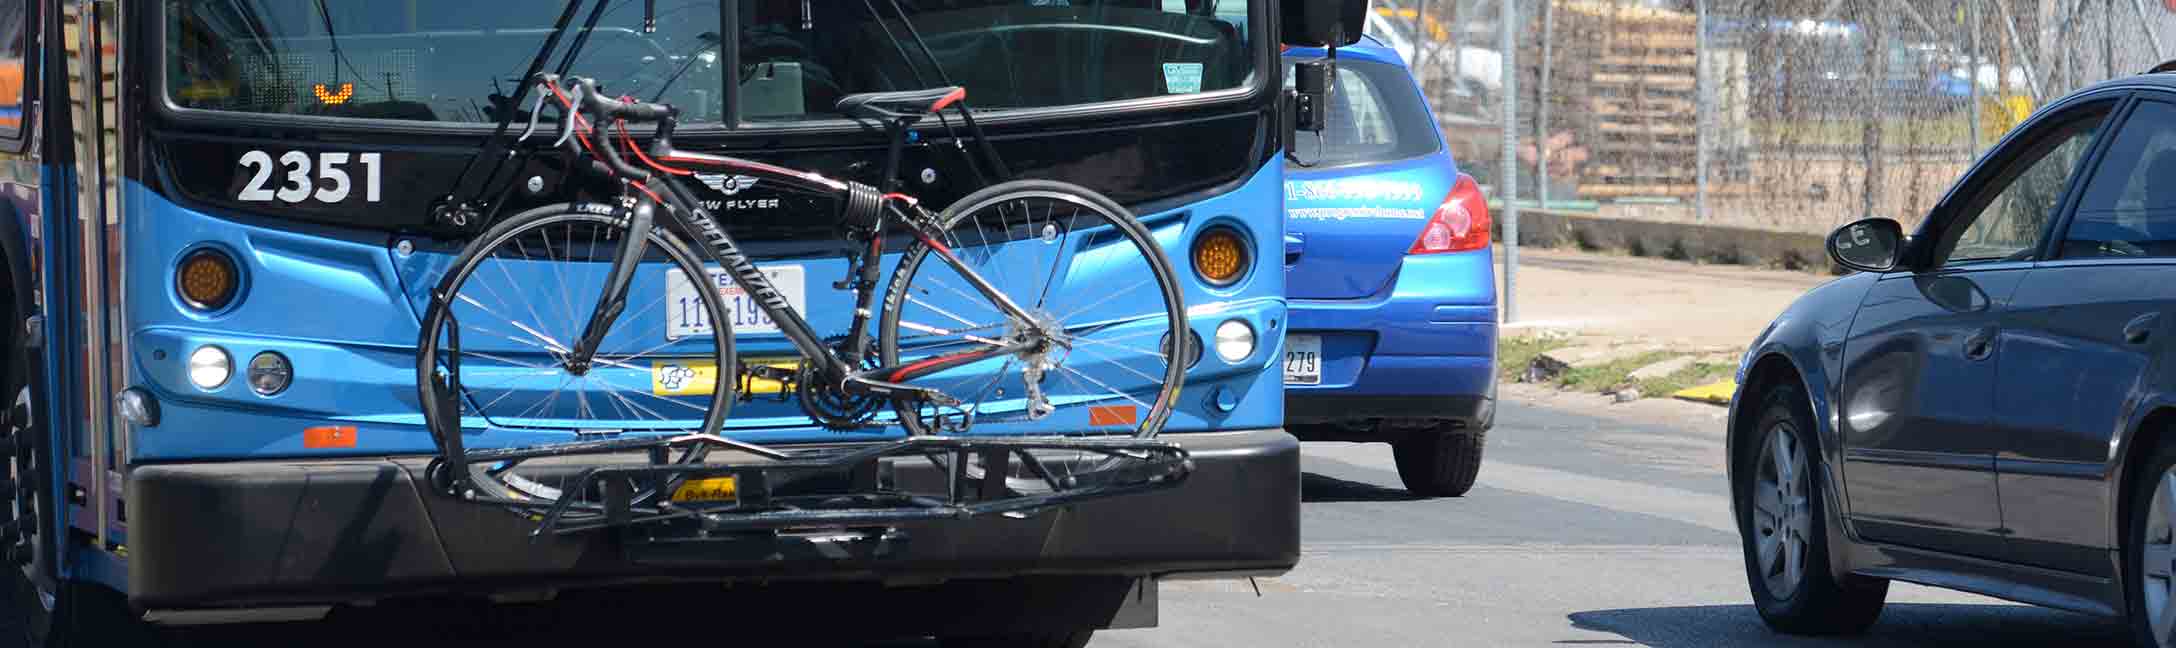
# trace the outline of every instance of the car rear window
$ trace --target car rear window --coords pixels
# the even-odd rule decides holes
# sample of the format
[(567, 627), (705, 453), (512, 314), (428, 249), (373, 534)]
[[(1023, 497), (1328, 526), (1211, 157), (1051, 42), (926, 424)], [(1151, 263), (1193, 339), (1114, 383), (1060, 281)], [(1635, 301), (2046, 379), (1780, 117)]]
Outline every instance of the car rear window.
[[(1442, 144), (1432, 119), (1417, 89), (1402, 67), (1379, 62), (1348, 59), (1338, 61), (1338, 80), (1329, 102), (1328, 123), (1323, 133), (1297, 133), (1291, 150), (1301, 163), (1314, 167), (1386, 162), (1430, 154), (1439, 150)], [(1291, 83), (1292, 69), (1288, 64), (1285, 71), (1287, 86)], [(1288, 167), (1297, 165), (1288, 159)]]

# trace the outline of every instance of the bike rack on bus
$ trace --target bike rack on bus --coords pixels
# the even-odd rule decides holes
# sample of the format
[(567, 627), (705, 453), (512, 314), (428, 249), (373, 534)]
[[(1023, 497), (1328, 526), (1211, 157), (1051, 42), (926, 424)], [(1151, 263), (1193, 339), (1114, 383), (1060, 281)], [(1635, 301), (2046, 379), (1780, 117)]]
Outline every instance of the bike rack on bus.
[[(650, 540), (728, 540), (740, 532), (840, 529), (884, 529), (907, 522), (966, 519), (979, 516), (1032, 513), (1049, 507), (1178, 487), (1193, 470), (1193, 463), (1185, 449), (1166, 441), (1128, 437), (967, 437), (917, 436), (866, 446), (821, 448), (788, 452), (708, 434), (623, 438), (466, 452), (459, 463), (478, 465), (530, 459), (641, 452), (653, 458), (652, 463), (592, 465), (580, 468), (556, 496), (527, 500), (466, 496), (472, 502), (513, 506), (539, 522), (531, 537), (573, 534), (618, 527), (642, 527)], [(877, 483), (877, 464), (885, 458), (926, 458), (945, 470), (943, 495), (881, 489)], [(669, 493), (656, 493), (655, 502), (634, 504), (631, 483), (673, 485), (732, 476), (737, 491), (730, 505), (674, 503)], [(849, 474), (849, 487), (813, 494), (774, 493), (772, 483), (794, 473)], [(745, 452), (755, 460), (730, 463), (666, 463), (658, 461), (676, 449), (700, 445)], [(1078, 452), (1098, 458), (1081, 470), (1053, 470), (1036, 452)], [(1048, 491), (1025, 492), (1012, 488), (1008, 478), (1014, 461)], [(980, 459), (981, 475), (970, 472), (970, 459)], [(434, 473), (448, 464), (443, 456), (433, 462)]]

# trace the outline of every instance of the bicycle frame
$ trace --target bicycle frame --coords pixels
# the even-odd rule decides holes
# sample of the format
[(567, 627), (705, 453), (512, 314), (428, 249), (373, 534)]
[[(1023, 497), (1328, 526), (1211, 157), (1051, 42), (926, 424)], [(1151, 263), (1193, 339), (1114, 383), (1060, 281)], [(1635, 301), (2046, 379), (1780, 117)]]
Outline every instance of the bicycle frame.
[[(669, 116), (659, 122), (658, 136), (650, 151), (642, 151), (621, 127), (620, 139), (657, 173), (652, 175), (666, 191), (661, 194), (648, 191), (646, 185), (624, 197), (634, 199), (630, 225), (645, 228), (654, 216), (642, 199), (661, 200), (666, 223), (684, 235), (699, 238), (707, 257), (724, 268), (738, 287), (755, 298), (759, 309), (777, 324), (781, 333), (805, 359), (818, 363), (818, 374), (848, 393), (877, 395), (897, 400), (923, 399), (945, 406), (957, 401), (935, 390), (899, 384), (903, 381), (989, 358), (1032, 351), (1056, 339), (1055, 332), (1044, 330), (1027, 311), (966, 265), (943, 242), (938, 217), (901, 194), (882, 194), (876, 218), (869, 225), (870, 250), (859, 258), (854, 269), (856, 308), (848, 335), (848, 352), (844, 354), (824, 341), (740, 249), (735, 240), (674, 176), (693, 173), (662, 164), (666, 162), (733, 170), (809, 193), (832, 194), (846, 204), (855, 192), (872, 192), (872, 188), (811, 173), (744, 159), (674, 150), (669, 143), (675, 120)], [(986, 340), (990, 347), (917, 360), (903, 365), (862, 369), (854, 359), (865, 356), (885, 223), (895, 218), (1019, 327), (1034, 333), (1014, 341)], [(634, 237), (616, 253), (614, 270), (587, 329), (568, 360), (585, 367), (611, 321), (623, 309), (634, 266), (643, 255), (643, 238)], [(904, 130), (894, 128), (885, 177), (895, 176)], [(607, 134), (599, 152), (610, 155), (611, 137)], [(893, 203), (908, 203), (903, 211)]]

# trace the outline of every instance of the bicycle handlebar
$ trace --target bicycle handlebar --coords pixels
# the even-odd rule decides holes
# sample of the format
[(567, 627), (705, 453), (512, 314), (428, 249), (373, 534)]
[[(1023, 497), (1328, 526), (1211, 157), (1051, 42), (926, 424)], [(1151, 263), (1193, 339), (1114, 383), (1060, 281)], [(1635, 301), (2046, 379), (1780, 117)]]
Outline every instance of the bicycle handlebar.
[[(625, 121), (659, 124), (659, 138), (667, 138), (675, 124), (678, 110), (670, 105), (615, 99), (604, 96), (593, 79), (584, 77), (562, 77), (547, 73), (538, 75), (533, 79), (541, 87), (536, 108), (532, 110), (530, 126), (521, 137), (525, 139), (534, 132), (541, 110), (542, 101), (547, 94), (559, 98), (570, 114), (560, 121), (560, 133), (553, 147), (566, 146), (579, 155), (585, 148), (596, 154), (606, 170), (629, 181), (644, 182), (653, 176), (649, 170), (626, 162), (610, 142), (609, 125)], [(604, 140), (599, 146), (589, 141), (586, 135), (579, 135), (580, 145), (572, 143), (578, 137), (577, 128), (585, 121), (604, 128), (591, 128), (591, 132), (601, 132)]]

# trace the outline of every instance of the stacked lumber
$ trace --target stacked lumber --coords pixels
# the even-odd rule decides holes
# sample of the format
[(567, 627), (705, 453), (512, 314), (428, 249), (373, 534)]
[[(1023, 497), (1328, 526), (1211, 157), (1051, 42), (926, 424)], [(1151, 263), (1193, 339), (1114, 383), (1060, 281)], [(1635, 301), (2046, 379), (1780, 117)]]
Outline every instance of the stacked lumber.
[[(1632, 196), (1691, 196), (1696, 192), (1698, 132), (1698, 36), (1694, 14), (1642, 6), (1628, 1), (1588, 0), (1557, 0), (1555, 8), (1551, 80), (1548, 96), (1537, 98), (1550, 102), (1551, 132), (1572, 131), (1588, 153), (1590, 162), (1581, 169), (1578, 181), (1581, 197), (1602, 199)], [(1724, 75), (1743, 75), (1743, 53), (1711, 50), (1710, 68)], [(1534, 11), (1528, 33), (1538, 36), (1522, 48), (1522, 62), (1540, 62), (1540, 11)], [(1538, 93), (1538, 64), (1524, 81)], [(1719, 142), (1711, 140), (1711, 153)]]

